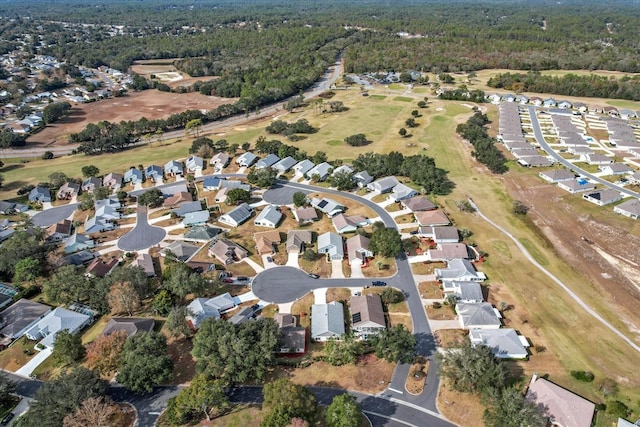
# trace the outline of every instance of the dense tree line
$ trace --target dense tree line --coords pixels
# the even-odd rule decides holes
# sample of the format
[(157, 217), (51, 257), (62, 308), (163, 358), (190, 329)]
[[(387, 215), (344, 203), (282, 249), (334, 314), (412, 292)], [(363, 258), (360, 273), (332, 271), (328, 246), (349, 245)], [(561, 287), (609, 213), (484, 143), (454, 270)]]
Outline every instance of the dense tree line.
[(487, 130), (484, 126), (489, 123), (487, 115), (477, 111), (466, 123), (458, 125), (456, 129), (457, 133), (472, 144), (474, 148), (471, 154), (480, 162), (484, 164), (494, 173), (505, 173), (508, 169), (504, 155), (495, 144), (496, 140), (488, 135)]
[(636, 101), (640, 100), (640, 76), (625, 76), (620, 78), (592, 75), (577, 75), (572, 73), (561, 76), (544, 75), (539, 72), (532, 71), (525, 74), (521, 73), (503, 73), (489, 79), (487, 83), (489, 87), (501, 88), (516, 92), (533, 92), (585, 97), (611, 98), (632, 100)]
[(468, 90), (465, 85), (462, 85), (456, 89), (443, 91), (439, 96), (440, 99), (447, 100), (455, 100), (468, 101), (477, 103), (481, 103), (485, 102), (485, 93), (481, 90)]

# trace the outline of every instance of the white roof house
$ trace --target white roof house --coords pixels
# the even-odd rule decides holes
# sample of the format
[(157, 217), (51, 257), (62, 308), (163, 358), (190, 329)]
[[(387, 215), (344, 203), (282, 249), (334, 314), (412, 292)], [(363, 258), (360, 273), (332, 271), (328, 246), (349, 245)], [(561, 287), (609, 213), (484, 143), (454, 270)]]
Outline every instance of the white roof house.
[(186, 161), (185, 163), (186, 165), (187, 170), (195, 174), (201, 173), (204, 167), (204, 162), (203, 158), (200, 157), (195, 155), (190, 155)]
[(458, 303), (455, 307), (456, 312), (459, 316), (462, 329), (497, 329), (501, 327), (501, 315), (491, 304), (482, 302), (484, 303)]
[(628, 217), (632, 219), (640, 219), (640, 199), (631, 199), (624, 202), (619, 205), (614, 207), (614, 212)]
[(309, 180), (315, 175), (319, 176), (319, 181), (324, 181), (328, 177), (331, 172), (333, 168), (329, 163), (325, 162), (315, 166), (306, 172), (305, 175)]
[(452, 295), (456, 297), (459, 302), (468, 303), (479, 303), (484, 301), (484, 298), (481, 286), (478, 282), (466, 281), (447, 281), (443, 282), (443, 290), (445, 294)]
[(558, 169), (556, 170), (552, 170), (540, 172), (539, 175), (541, 178), (548, 182), (555, 183), (564, 181), (568, 181), (575, 180), (575, 176), (573, 172), (567, 169)]
[(79, 234), (76, 232), (65, 240), (64, 246), (64, 252), (68, 254), (87, 249), (93, 248), (95, 244), (93, 240), (87, 236), (83, 234)]
[(284, 173), (288, 171), (290, 169), (296, 164), (296, 160), (293, 157), (289, 156), (282, 159), (273, 165), (272, 168), (276, 170), (280, 173)]
[(247, 203), (243, 203), (238, 206), (225, 214), (221, 215), (218, 219), (219, 222), (229, 225), (233, 227), (237, 227), (245, 222), (252, 216), (253, 210)]
[(256, 169), (261, 169), (273, 166), (274, 165), (280, 161), (280, 159), (277, 155), (273, 154), (269, 154), (264, 158), (258, 161), (255, 166)]
[(367, 171), (361, 171), (354, 174), (354, 179), (359, 188), (363, 188), (367, 187), (367, 185), (373, 181), (373, 177), (371, 177)]
[(398, 185), (399, 181), (393, 176), (385, 177), (381, 178), (376, 181), (367, 184), (367, 188), (372, 191), (382, 194), (387, 193), (392, 191), (394, 187)]
[(331, 232), (327, 232), (318, 236), (318, 253), (325, 254), (332, 260), (342, 260), (344, 257), (344, 246), (343, 242), (342, 237), (337, 234)]
[(259, 226), (272, 228), (276, 228), (283, 218), (283, 214), (279, 211), (277, 207), (273, 205), (267, 205), (259, 214), (254, 221), (254, 225)]
[(472, 263), (466, 259), (452, 259), (448, 261), (447, 268), (441, 269), (436, 268), (434, 271), (437, 279), (443, 282), (448, 281), (476, 281), (480, 282), (486, 280), (486, 276), (484, 273), (476, 271)]
[(220, 318), (220, 314), (225, 311), (231, 309), (236, 306), (229, 292), (209, 299), (203, 298), (195, 298), (187, 307), (191, 314), (187, 318), (194, 329), (198, 329), (203, 320), (211, 317), (216, 318)]
[(244, 167), (248, 167), (254, 164), (258, 159), (258, 157), (254, 154), (250, 152), (245, 152), (245, 153), (238, 157), (235, 161), (239, 166)]
[(392, 190), (392, 196), (395, 202), (399, 202), (403, 200), (411, 198), (418, 195), (420, 193), (404, 184), (398, 183)]
[(304, 175), (315, 166), (315, 164), (309, 160), (305, 159), (297, 163), (297, 164), (293, 166), (293, 170), (297, 173), (303, 175)]
[(335, 301), (327, 304), (316, 304), (312, 305), (311, 314), (311, 339), (318, 341), (325, 341), (332, 338), (340, 338), (345, 332), (343, 305), (339, 302)]
[(182, 162), (175, 160), (169, 160), (164, 166), (164, 171), (166, 175), (182, 175), (184, 171), (183, 167)]
[(603, 206), (607, 204), (613, 203), (617, 201), (622, 199), (622, 195), (619, 192), (609, 188), (605, 188), (607, 189), (598, 190), (591, 192), (587, 192), (582, 195), (583, 199), (595, 204), (599, 206)]
[(369, 248), (369, 243), (370, 239), (359, 234), (358, 234), (346, 240), (346, 242), (349, 265), (354, 265), (358, 264), (361, 265), (366, 263), (367, 259), (374, 256), (373, 252)]
[(56, 333), (66, 329), (69, 333), (74, 334), (78, 332), (92, 321), (92, 317), (88, 315), (58, 307), (41, 319), (26, 332), (28, 338), (35, 341), (40, 340), (40, 344), (44, 346), (52, 349), (55, 342)]
[(469, 337), (472, 345), (483, 345), (489, 347), (497, 358), (510, 359), (523, 359), (527, 358), (528, 354), (526, 347), (530, 347), (525, 337), (518, 335), (514, 329), (504, 328), (506, 329), (472, 329), (469, 333)]
[(345, 207), (332, 199), (326, 198), (318, 199), (313, 197), (310, 202), (313, 207), (319, 210), (324, 213), (330, 217), (332, 217), (340, 213), (344, 212)]
[(212, 157), (210, 161), (210, 165), (215, 166), (222, 168), (225, 167), (229, 163), (230, 157), (227, 153), (221, 152), (219, 152)]
[(353, 168), (347, 165), (341, 165), (333, 170), (331, 174), (333, 176), (339, 173), (343, 173), (345, 172), (350, 174), (354, 172)]

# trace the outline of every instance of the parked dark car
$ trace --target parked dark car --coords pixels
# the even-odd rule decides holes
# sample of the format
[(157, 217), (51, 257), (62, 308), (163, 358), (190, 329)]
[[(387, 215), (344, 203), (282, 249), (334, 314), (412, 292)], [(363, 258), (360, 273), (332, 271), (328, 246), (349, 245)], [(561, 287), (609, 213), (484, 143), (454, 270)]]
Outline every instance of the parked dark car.
[(237, 281), (241, 281), (243, 282), (251, 280), (248, 277), (244, 276), (238, 276), (237, 279)]
[(320, 276), (316, 274), (310, 273), (311, 274), (307, 274), (312, 278), (315, 279), (319, 279), (320, 277)]
[(223, 279), (223, 282), (226, 283), (233, 283), (234, 281), (234, 280), (230, 278), (227, 278)]
[(372, 284), (372, 286), (385, 286), (387, 285), (386, 282), (380, 281), (373, 281)]
[(265, 258), (267, 259), (267, 262), (272, 263), (274, 262), (272, 257), (268, 256), (270, 257)]
[(0, 425), (8, 425), (10, 421), (14, 418), (15, 414), (11, 412), (4, 416), (0, 422)]
[(416, 235), (420, 232), (417, 230), (412, 230), (414, 231), (410, 231), (409, 234), (412, 235)]

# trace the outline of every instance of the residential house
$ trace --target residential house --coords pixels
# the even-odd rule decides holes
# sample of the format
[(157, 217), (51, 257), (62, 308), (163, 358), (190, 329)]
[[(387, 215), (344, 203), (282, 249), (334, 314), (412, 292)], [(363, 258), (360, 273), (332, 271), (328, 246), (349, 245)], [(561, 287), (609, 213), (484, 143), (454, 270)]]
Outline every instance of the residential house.
[(84, 226), (86, 234), (90, 234), (112, 230), (115, 228), (115, 224), (108, 220), (98, 216), (94, 216), (86, 219)]
[(449, 219), (443, 211), (437, 210), (432, 211), (422, 211), (414, 212), (414, 215), (419, 225), (425, 229), (421, 232), (422, 234), (431, 232), (431, 227), (436, 226), (447, 226), (451, 223)]
[(595, 410), (595, 404), (541, 377), (534, 373), (530, 382), (526, 395), (526, 399), (536, 405), (544, 416), (548, 418), (548, 424), (553, 426), (572, 427), (591, 427)]
[(308, 179), (314, 179), (315, 176), (318, 181), (324, 181), (329, 175), (334, 168), (327, 162), (323, 162), (315, 166), (306, 172), (305, 177)]
[(299, 224), (304, 224), (311, 223), (318, 220), (318, 215), (316, 210), (312, 207), (301, 207), (293, 210), (293, 217), (297, 220)]
[(121, 188), (123, 180), (123, 176), (122, 174), (114, 173), (108, 173), (103, 179), (102, 185), (108, 187), (113, 191), (117, 191)]
[(189, 240), (204, 242), (209, 241), (214, 238), (221, 233), (221, 229), (216, 227), (202, 226), (194, 226), (187, 230), (183, 235), (184, 239)]
[(254, 226), (259, 226), (272, 228), (276, 228), (283, 218), (283, 214), (279, 211), (277, 207), (273, 205), (267, 205), (258, 215), (254, 221)]
[[(181, 204), (185, 202), (193, 202), (193, 197), (190, 192), (186, 191), (187, 192), (179, 192), (173, 195), (164, 200), (163, 207), (172, 207)], [(198, 200), (198, 204), (200, 205), (199, 209), (201, 209), (201, 205)]]
[(457, 281), (446, 281), (442, 282), (443, 288), (443, 292), (447, 295), (455, 296), (458, 302), (469, 303), (480, 303), (484, 301), (484, 297), (481, 286), (478, 282), (470, 281)]
[(393, 176), (385, 177), (381, 178), (376, 181), (367, 184), (367, 189), (381, 194), (387, 193), (392, 191), (394, 187), (398, 185), (399, 181)]
[(338, 339), (345, 334), (344, 315), (343, 307), (340, 302), (334, 301), (327, 304), (316, 304), (312, 305), (311, 314), (311, 338), (316, 341), (326, 341), (330, 339)]
[(495, 357), (502, 359), (525, 359), (529, 356), (526, 348), (530, 346), (525, 337), (518, 335), (515, 330), (507, 328), (503, 329), (473, 329), (469, 331), (469, 336), (472, 346), (483, 345), (491, 349)]
[(201, 174), (204, 167), (204, 161), (201, 157), (191, 154), (187, 159), (185, 163), (187, 170), (191, 173), (197, 175)]
[(143, 182), (143, 173), (141, 170), (131, 167), (126, 173), (125, 171), (124, 179), (123, 177), (125, 183), (130, 183), (133, 185), (135, 185)]
[(501, 326), (501, 315), (491, 304), (483, 302), (481, 303), (457, 303), (455, 306), (455, 310), (459, 317), (462, 329), (499, 329)]
[(297, 162), (296, 161), (293, 157), (289, 156), (282, 159), (273, 165), (272, 168), (276, 170), (279, 173), (285, 173), (290, 170), (293, 166), (295, 166)]
[(0, 310), (1, 310), (10, 305), (13, 303), (13, 296), (5, 293), (0, 293)]
[(45, 317), (45, 315), (51, 311), (51, 307), (37, 302), (25, 299), (21, 299), (0, 313), (0, 334), (5, 337), (13, 339), (19, 338), (37, 322), (41, 319)]
[(570, 181), (575, 180), (575, 176), (573, 172), (567, 169), (557, 169), (555, 170), (550, 170), (539, 173), (539, 176), (546, 181), (552, 183), (556, 183), (566, 181)]
[(251, 190), (251, 186), (247, 184), (244, 184), (240, 181), (225, 180), (221, 182), (221, 189), (216, 193), (215, 197), (215, 201), (221, 203), (226, 201), (228, 193), (231, 190), (237, 188), (250, 192)]
[(313, 197), (310, 202), (313, 207), (319, 210), (327, 215), (327, 216), (332, 217), (345, 211), (345, 207), (332, 199), (326, 198), (318, 199)]
[(280, 159), (276, 154), (268, 154), (266, 157), (258, 161), (255, 166), (256, 169), (261, 169), (270, 167), (274, 165), (281, 160)]
[(210, 318), (218, 319), (222, 313), (236, 307), (233, 299), (229, 293), (226, 293), (209, 299), (203, 298), (195, 298), (187, 307), (190, 313), (186, 318), (194, 330), (198, 330), (201, 324), (205, 319)]
[(290, 314), (276, 313), (274, 319), (278, 325), (281, 335), (279, 342), (279, 346), (278, 353), (304, 353), (306, 345), (306, 328), (297, 326), (297, 321), (296, 317)]
[(218, 190), (223, 187), (222, 186), (222, 182), (226, 180), (224, 177), (216, 176), (208, 176), (204, 178), (203, 183), (203, 190), (206, 191), (211, 191)]
[(208, 251), (209, 255), (217, 259), (224, 264), (230, 264), (238, 261), (248, 256), (248, 252), (239, 245), (226, 239), (220, 239), (210, 246)]
[(586, 153), (580, 155), (580, 160), (589, 164), (590, 165), (604, 165), (613, 163), (614, 159), (603, 154), (597, 153)]
[(15, 207), (15, 203), (6, 201), (0, 201), (0, 214), (5, 215), (10, 215), (14, 213), (15, 212), (14, 207)]
[(369, 222), (368, 219), (360, 215), (346, 216), (341, 213), (332, 217), (332, 222), (334, 227), (339, 234), (347, 233), (356, 231), (358, 227), (366, 226)]
[(214, 169), (221, 169), (225, 167), (229, 164), (230, 158), (228, 154), (223, 152), (219, 152), (212, 157), (210, 161), (210, 165), (214, 167)]
[(420, 211), (428, 211), (437, 209), (436, 205), (425, 197), (423, 196), (416, 196), (414, 197), (408, 198), (401, 201), (402, 206), (407, 209), (409, 209), (413, 212)]
[(627, 165), (623, 163), (611, 163), (613, 164), (601, 165), (597, 168), (605, 175), (623, 175), (628, 174), (634, 172), (632, 168)]
[(373, 252), (369, 249), (369, 245), (370, 239), (358, 234), (346, 240), (346, 242), (348, 259), (349, 265), (365, 265), (368, 263), (368, 259), (374, 256)]
[[(640, 185), (640, 172), (636, 172), (631, 175), (627, 177), (629, 181), (632, 185)], [(0, 202), (0, 204), (2, 203), (4, 202)], [(2, 213), (1, 209), (0, 212), (1, 213)]]
[(393, 188), (392, 193), (392, 197), (395, 202), (399, 202), (416, 196), (420, 193), (404, 184), (400, 183)]
[(251, 319), (255, 312), (254, 308), (250, 306), (241, 309), (236, 313), (228, 320), (231, 324), (235, 325), (239, 325), (248, 321)]
[(617, 201), (622, 199), (621, 193), (612, 189), (606, 188), (607, 189), (597, 190), (598, 191), (584, 193), (582, 197), (586, 200), (599, 206), (603, 206)]
[(289, 230), (287, 234), (286, 247), (287, 253), (303, 253), (305, 249), (306, 245), (311, 244), (312, 240), (312, 232), (308, 230)]
[(281, 243), (281, 238), (280, 233), (276, 230), (273, 230), (264, 232), (254, 233), (254, 240), (256, 243), (256, 249), (259, 254), (271, 254), (275, 253), (275, 249), (277, 245)]
[(640, 219), (640, 199), (631, 199), (624, 202), (619, 205), (614, 207), (614, 212), (623, 215), (632, 219)]
[(486, 97), (489, 101), (490, 102), (494, 104), (499, 104), (502, 98), (501, 95), (497, 94), (489, 94), (491, 95), (487, 95)]
[(57, 199), (62, 200), (67, 200), (72, 198), (78, 196), (80, 189), (80, 185), (75, 183), (67, 182), (61, 186), (57, 193)]
[[(520, 158), (517, 162), (524, 167), (549, 167), (554, 164), (554, 160), (548, 157), (538, 155), (531, 156)], [(571, 151), (571, 148), (568, 150)]]
[(93, 319), (88, 315), (58, 307), (46, 314), (43, 318), (39, 320), (25, 332), (27, 338), (36, 341), (40, 340), (39, 344), (49, 349), (53, 349), (57, 333), (64, 330), (72, 334), (76, 334), (83, 328), (91, 323)]
[(233, 227), (237, 227), (245, 222), (252, 216), (253, 210), (247, 203), (243, 203), (238, 206), (225, 214), (221, 215), (218, 219), (219, 222), (229, 225)]
[(331, 174), (331, 176), (334, 176), (339, 173), (344, 173), (353, 174), (354, 172), (353, 168), (347, 165), (341, 165), (333, 170)]
[(531, 97), (529, 102), (536, 106), (542, 106), (543, 102), (542, 98), (536, 97)]
[(130, 265), (131, 268), (141, 268), (145, 273), (146, 277), (153, 277), (156, 275), (152, 257), (146, 253), (140, 253), (136, 259), (134, 259)]
[(148, 181), (149, 179), (153, 180), (153, 182), (157, 183), (162, 182), (163, 178), (163, 170), (164, 169), (159, 166), (155, 165), (151, 165), (146, 167), (145, 172), (145, 176)]
[(602, 111), (603, 113), (613, 117), (617, 117), (619, 116), (619, 112), (617, 108), (609, 106), (606, 106), (602, 108)]
[(463, 243), (443, 243), (438, 245), (436, 249), (429, 249), (427, 252), (427, 258), (432, 261), (447, 261), (455, 259), (469, 259), (473, 258), (467, 245)]
[(52, 201), (50, 192), (48, 188), (38, 186), (38, 187), (33, 188), (30, 192), (27, 199), (31, 202), (38, 202), (43, 203)]
[(520, 94), (516, 96), (515, 101), (516, 102), (520, 104), (527, 104), (529, 103), (529, 99), (526, 95)]
[(53, 224), (47, 228), (45, 233), (47, 237), (47, 241), (52, 242), (59, 242), (63, 240), (68, 238), (71, 234), (72, 224), (70, 220), (66, 219)]
[(132, 318), (128, 317), (126, 318), (111, 318), (100, 335), (103, 336), (109, 335), (116, 332), (124, 331), (128, 337), (132, 336), (140, 332), (152, 332), (155, 325), (154, 319), (150, 318)]
[(184, 169), (182, 163), (182, 162), (175, 160), (171, 160), (165, 164), (164, 167), (164, 172), (166, 176), (182, 176), (184, 173)]
[(15, 233), (15, 230), (12, 228), (8, 228), (6, 229), (0, 230), (0, 243), (1, 243), (6, 240), (10, 237)]
[(618, 418), (618, 420), (616, 426), (617, 427), (638, 427), (637, 424), (632, 423), (622, 418)]
[(306, 159), (297, 163), (297, 164), (293, 166), (293, 170), (294, 170), (296, 174), (303, 175), (304, 177), (308, 171), (312, 169), (315, 165), (314, 163), (307, 159)]
[(89, 237), (84, 234), (80, 234), (76, 232), (65, 240), (63, 247), (66, 254), (68, 254), (93, 248), (95, 245), (93, 240)]
[(502, 96), (502, 101), (510, 102), (514, 102), (516, 100), (516, 96), (515, 96), (512, 94), (505, 94), (503, 95)]
[(210, 212), (207, 210), (202, 210), (198, 211), (185, 213), (182, 223), (184, 227), (188, 227), (197, 226), (203, 225), (207, 223), (210, 217)]
[(369, 175), (370, 174), (366, 171), (362, 171), (355, 173), (353, 177), (356, 183), (359, 188), (366, 188), (368, 184), (372, 182), (373, 181), (373, 177)]
[(241, 167), (249, 167), (253, 165), (258, 159), (258, 157), (252, 153), (250, 152), (245, 152), (236, 159), (235, 162)]
[(454, 243), (459, 243), (460, 239), (459, 233), (457, 228), (453, 226), (431, 226), (431, 236), (435, 243), (439, 244)]
[(82, 182), (82, 186), (81, 187), (83, 192), (86, 192), (91, 193), (96, 189), (101, 187), (102, 185), (102, 181), (100, 178), (94, 177), (89, 177)]
[(376, 335), (386, 329), (386, 322), (383, 308), (380, 296), (377, 294), (368, 294), (366, 295), (350, 297), (350, 307), (352, 323), (351, 326), (356, 336), (366, 339), (372, 335)]
[(556, 107), (557, 105), (557, 103), (555, 99), (551, 98), (548, 98), (543, 101), (543, 106), (546, 107)]
[(86, 268), (85, 274), (89, 277), (96, 277), (101, 278), (107, 276), (118, 264), (118, 259), (112, 258), (109, 262), (105, 262), (100, 258), (94, 258), (89, 264)]
[(561, 109), (568, 109), (572, 108), (572, 103), (566, 100), (562, 100), (558, 102), (557, 106)]
[(199, 251), (200, 247), (187, 242), (179, 241), (174, 241), (160, 251), (161, 256), (166, 257), (168, 253), (172, 254), (172, 258), (173, 258), (181, 262), (186, 262), (192, 257)]
[(570, 181), (566, 181), (558, 182), (558, 187), (573, 194), (588, 191), (595, 190), (595, 185), (587, 180), (583, 178), (579, 178)]
[(337, 234), (331, 232), (327, 232), (318, 236), (318, 253), (322, 254), (326, 254), (330, 260), (342, 260), (344, 257), (344, 245), (342, 239), (342, 237)]
[(433, 269), (437, 279), (442, 282), (451, 281), (473, 281), (480, 282), (486, 280), (486, 276), (484, 273), (476, 271), (471, 262), (466, 259), (452, 259), (447, 262), (447, 268), (440, 269), (440, 268)]
[(573, 108), (577, 110), (582, 113), (583, 113), (587, 112), (587, 108), (588, 109), (586, 104), (581, 102), (573, 102)]

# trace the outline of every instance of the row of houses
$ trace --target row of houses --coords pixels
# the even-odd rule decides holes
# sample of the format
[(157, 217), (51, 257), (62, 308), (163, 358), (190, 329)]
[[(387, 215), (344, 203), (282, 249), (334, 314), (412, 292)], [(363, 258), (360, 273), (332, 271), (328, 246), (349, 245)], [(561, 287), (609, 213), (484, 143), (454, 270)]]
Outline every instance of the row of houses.
[[(359, 296), (352, 296), (349, 301), (349, 307), (351, 322), (351, 329), (354, 335), (359, 338), (365, 339), (378, 334), (387, 327), (382, 303), (379, 295), (375, 294), (366, 294)], [(344, 305), (340, 302), (334, 301), (329, 303), (312, 305), (311, 310), (311, 337), (314, 341), (323, 342), (333, 339), (340, 339), (346, 332), (344, 318)]]
[(544, 167), (553, 165), (553, 159), (546, 156), (541, 155), (537, 148), (526, 140), (522, 130), (522, 125), (518, 105), (509, 102), (500, 104), (499, 109), (499, 133), (498, 138), (513, 155), (518, 161), (518, 163), (525, 167)]

